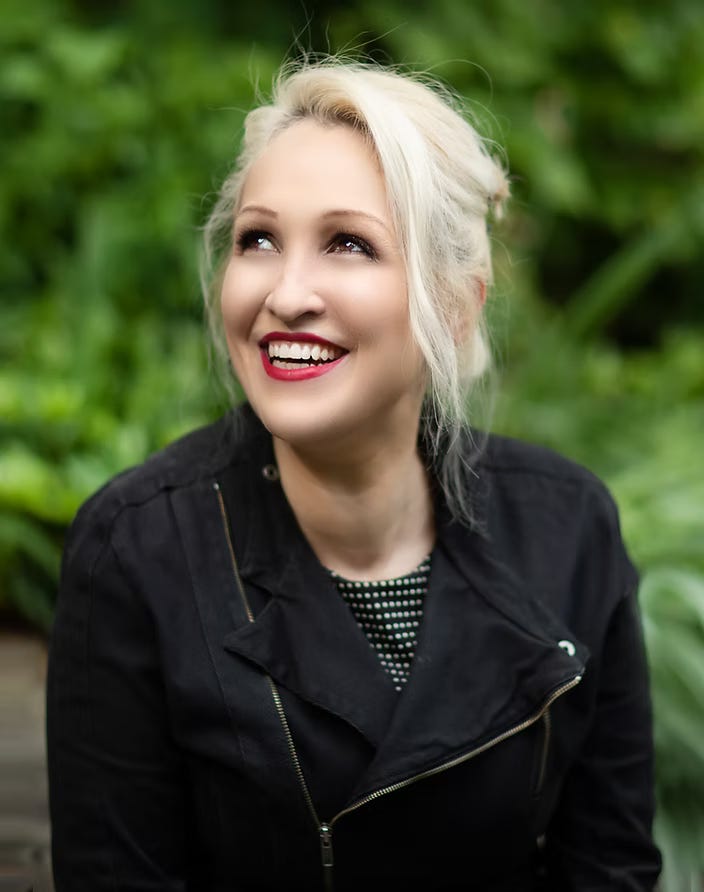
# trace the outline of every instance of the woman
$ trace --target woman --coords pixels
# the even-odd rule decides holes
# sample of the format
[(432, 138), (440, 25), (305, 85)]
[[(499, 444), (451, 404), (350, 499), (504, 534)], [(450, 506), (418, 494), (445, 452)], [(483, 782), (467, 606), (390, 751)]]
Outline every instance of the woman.
[(248, 405), (116, 478), (82, 508), (69, 536), (50, 655), (48, 721), (54, 865), (57, 892), (116, 890), (392, 889), (553, 890), (646, 890), (654, 887), (660, 860), (651, 839), (652, 755), (647, 679), (635, 600), (636, 574), (622, 547), (614, 505), (602, 485), (586, 471), (547, 451), (492, 436), (477, 450), (462, 418), (468, 390), (488, 362), (481, 317), (491, 271), (486, 217), (507, 195), (506, 177), (473, 129), (439, 90), (391, 71), (332, 62), (303, 66), (279, 80), (273, 102), (248, 115), (242, 154), (207, 225), (207, 300), (212, 326), (246, 394)]

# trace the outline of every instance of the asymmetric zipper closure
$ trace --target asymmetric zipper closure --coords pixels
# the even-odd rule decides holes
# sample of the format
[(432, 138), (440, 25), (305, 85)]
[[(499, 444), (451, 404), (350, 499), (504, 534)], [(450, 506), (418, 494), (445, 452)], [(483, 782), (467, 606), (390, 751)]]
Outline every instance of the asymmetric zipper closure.
[[(549, 708), (556, 700), (579, 683), (582, 677), (578, 674), (551, 693), (539, 710), (517, 725), (470, 751), (432, 768), (370, 793), (343, 809), (328, 821), (321, 822), (316, 810), (302, 770), (293, 739), (278, 690), (272, 678), (267, 675), (276, 709), (282, 725), (293, 764), (300, 783), (305, 800), (319, 833), (325, 890), (332, 892), (333, 888), (332, 870), (334, 865), (332, 830), (335, 823), (343, 816), (385, 795), (442, 772), (471, 759), (526, 729), (542, 718), (546, 724), (545, 742), (540, 767), (540, 784), (544, 774), (550, 730)], [(232, 543), (227, 513), (219, 484), (215, 481), (214, 486), (218, 500), (237, 586), (250, 622), (255, 621), (245, 593)]]
[[(281, 722), (289, 751), (306, 803), (319, 834), (324, 885), (327, 892), (333, 892), (332, 872), (334, 862), (332, 844), (332, 836), (330, 824), (321, 822), (311, 796), (297, 753), (278, 689), (273, 679), (267, 673), (266, 677), (270, 686), (275, 706)], [(254, 623), (254, 617), (243, 586), (231, 537), (228, 516), (218, 481), (213, 484), (217, 496), (236, 583), (249, 621)]]

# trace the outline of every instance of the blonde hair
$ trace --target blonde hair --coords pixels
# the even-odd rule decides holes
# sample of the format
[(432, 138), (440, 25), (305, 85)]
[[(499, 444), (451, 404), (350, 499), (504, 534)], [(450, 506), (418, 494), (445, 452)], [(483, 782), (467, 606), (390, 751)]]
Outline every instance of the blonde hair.
[(275, 81), (271, 102), (254, 109), (245, 118), (243, 142), (236, 167), (226, 179), (204, 230), (203, 286), (209, 324), (216, 350), (224, 359), (227, 355), (219, 309), (223, 251), (231, 247), (232, 223), (249, 169), (273, 137), (295, 122), (308, 117), (322, 123), (349, 125), (364, 135), (379, 159), (407, 273), (410, 326), (427, 364), (428, 388), (424, 411), (424, 428), (440, 481), (454, 516), (471, 521), (461, 432), (466, 429), (466, 409), (471, 388), (491, 363), (482, 314), (483, 289), (492, 282), (491, 252), (487, 228), (487, 215), (499, 216), (509, 188), (506, 175), (472, 125), (464, 118), (459, 101), (436, 82), (372, 64), (342, 62), (334, 58), (284, 67)]

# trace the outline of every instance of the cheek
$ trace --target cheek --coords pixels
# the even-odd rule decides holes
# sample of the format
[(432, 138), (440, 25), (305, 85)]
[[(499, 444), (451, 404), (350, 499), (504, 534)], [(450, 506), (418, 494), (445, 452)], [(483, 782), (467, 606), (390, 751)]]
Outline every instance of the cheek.
[(223, 279), (220, 297), (220, 309), (228, 340), (233, 336), (245, 334), (254, 322), (258, 307), (256, 283), (243, 267), (234, 260), (228, 264)]
[(361, 340), (376, 342), (391, 339), (397, 342), (411, 340), (409, 312), (405, 278), (394, 270), (382, 271), (378, 269), (371, 269), (364, 275), (358, 275), (348, 281), (339, 281), (335, 292), (341, 312), (345, 314), (347, 324), (353, 330), (357, 330)]
[(404, 353), (408, 352), (412, 354), (416, 352), (417, 347), (412, 330), (406, 292), (404, 290), (397, 293), (394, 300), (384, 304), (380, 302), (378, 309), (377, 326), (381, 337), (394, 342), (396, 349), (403, 349)]

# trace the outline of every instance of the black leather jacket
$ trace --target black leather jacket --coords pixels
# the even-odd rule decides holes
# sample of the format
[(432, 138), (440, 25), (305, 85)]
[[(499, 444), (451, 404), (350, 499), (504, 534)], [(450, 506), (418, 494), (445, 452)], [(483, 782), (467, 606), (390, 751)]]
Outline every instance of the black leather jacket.
[(56, 892), (228, 892), (291, 889), (458, 889), (486, 892), (652, 890), (660, 862), (650, 834), (653, 805), (651, 728), (647, 676), (635, 598), (636, 575), (622, 547), (615, 508), (603, 486), (591, 474), (545, 450), (491, 436), (476, 469), (477, 530), (453, 522), (440, 496), (435, 500), (438, 535), (425, 610), (410, 680), (400, 696), (297, 526), (277, 478), (270, 438), (250, 410), (192, 434), (110, 483), (81, 509), (69, 535), (51, 647), (48, 689), (48, 746)]

